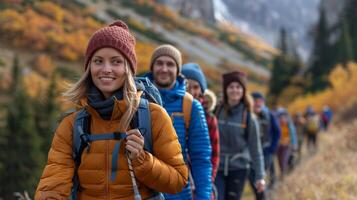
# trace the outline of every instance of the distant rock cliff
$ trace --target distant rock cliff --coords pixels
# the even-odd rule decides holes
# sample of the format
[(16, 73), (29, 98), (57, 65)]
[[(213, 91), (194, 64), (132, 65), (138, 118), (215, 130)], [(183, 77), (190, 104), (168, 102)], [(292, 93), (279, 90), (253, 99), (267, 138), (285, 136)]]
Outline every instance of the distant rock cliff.
[[(262, 38), (272, 45), (275, 45), (279, 30), (281, 27), (285, 27), (292, 35), (301, 46), (300, 53), (304, 53), (306, 56), (312, 44), (306, 39), (307, 33), (314, 25), (317, 22), (319, 5), (321, 0), (237, 0), (156, 0), (167, 5), (187, 17), (203, 19), (211, 23), (218, 21), (227, 21), (232, 22), (238, 26), (244, 32), (255, 35)], [(339, 2), (339, 0), (326, 0), (329, 1), (334, 1)]]

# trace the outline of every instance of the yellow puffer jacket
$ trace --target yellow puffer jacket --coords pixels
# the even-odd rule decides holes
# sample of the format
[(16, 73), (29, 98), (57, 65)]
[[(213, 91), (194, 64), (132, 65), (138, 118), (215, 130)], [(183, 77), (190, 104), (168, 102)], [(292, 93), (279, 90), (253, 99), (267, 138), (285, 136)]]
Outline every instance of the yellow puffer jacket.
[[(180, 145), (170, 118), (163, 108), (155, 104), (150, 103), (149, 107), (151, 112), (152, 126), (153, 150), (153, 154), (144, 151), (132, 162), (140, 193), (143, 199), (150, 198), (153, 194), (153, 190), (172, 194), (180, 192), (187, 183), (188, 177), (188, 170), (184, 162)], [(116, 178), (114, 182), (110, 180), (112, 152), (116, 141), (111, 140), (92, 141), (89, 153), (83, 152), (82, 159), (78, 172), (81, 188), (79, 195), (79, 199), (91, 200), (98, 199), (109, 199), (132, 200), (134, 195), (131, 179), (125, 154), (125, 142), (121, 145), (119, 154), (117, 174)], [(74, 172), (74, 161), (72, 158), (72, 131), (76, 113), (73, 113), (63, 119), (56, 131), (48, 157), (48, 161), (41, 178), (35, 195), (35, 199), (68, 199), (72, 185), (72, 179)], [(91, 124), (90, 129), (92, 134), (97, 134), (115, 132), (118, 128), (120, 119), (125, 110), (125, 101), (116, 99), (111, 120), (103, 120), (95, 110), (84, 101), (81, 102), (91, 116)]]

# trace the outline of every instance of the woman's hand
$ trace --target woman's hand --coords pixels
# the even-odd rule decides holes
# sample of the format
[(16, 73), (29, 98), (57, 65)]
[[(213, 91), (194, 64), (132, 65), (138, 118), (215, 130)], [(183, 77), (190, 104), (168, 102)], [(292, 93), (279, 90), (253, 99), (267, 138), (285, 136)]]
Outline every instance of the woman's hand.
[(258, 193), (260, 193), (264, 191), (265, 189), (265, 180), (263, 179), (258, 180), (256, 182), (256, 186)]
[(144, 138), (138, 129), (134, 129), (127, 132), (126, 145), (126, 149), (130, 152), (129, 157), (132, 160), (137, 158), (143, 150), (144, 144)]

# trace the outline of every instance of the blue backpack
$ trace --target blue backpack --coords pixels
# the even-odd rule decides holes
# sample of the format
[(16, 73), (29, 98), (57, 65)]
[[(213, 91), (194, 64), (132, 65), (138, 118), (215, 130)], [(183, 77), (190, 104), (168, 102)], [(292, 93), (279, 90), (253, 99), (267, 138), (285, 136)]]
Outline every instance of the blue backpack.
[[(78, 112), (74, 121), (73, 132), (73, 150), (72, 154), (75, 164), (75, 169), (73, 179), (73, 185), (69, 199), (72, 200), (77, 200), (80, 189), (79, 177), (77, 172), (81, 162), (81, 155), (85, 149), (89, 154), (91, 142), (101, 140), (117, 140), (112, 155), (111, 181), (114, 181), (116, 177), (117, 167), (117, 163), (119, 155), (119, 151), (122, 140), (126, 138), (126, 133), (120, 133), (118, 132), (102, 134), (90, 134), (90, 124), (91, 116), (84, 107)], [(151, 115), (149, 107), (149, 102), (152, 102), (162, 106), (162, 102), (160, 94), (158, 90), (147, 78), (137, 77), (135, 81), (138, 90), (143, 91), (137, 112), (134, 116), (130, 126), (135, 127), (140, 131), (144, 138), (144, 149), (152, 154), (152, 145), (151, 122)], [(134, 176), (131, 172), (135, 196), (135, 199), (141, 199), (135, 180)], [(162, 194), (157, 192), (156, 192), (160, 197), (161, 199)]]

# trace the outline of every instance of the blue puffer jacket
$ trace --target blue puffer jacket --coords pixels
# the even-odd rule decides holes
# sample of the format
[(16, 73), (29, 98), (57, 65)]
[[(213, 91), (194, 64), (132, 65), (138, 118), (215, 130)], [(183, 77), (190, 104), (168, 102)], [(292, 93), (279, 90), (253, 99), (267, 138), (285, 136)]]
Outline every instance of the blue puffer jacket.
[[(187, 164), (187, 160), (188, 154), (190, 159), (190, 169), (193, 177), (196, 190), (195, 191), (195, 200), (209, 200), (211, 197), (212, 186), (211, 185), (211, 147), (209, 138), (208, 129), (203, 109), (200, 103), (196, 100), (194, 100), (192, 106), (191, 118), (188, 136), (188, 140), (186, 143), (186, 138), (184, 118), (182, 117), (174, 117), (173, 121), (174, 127), (178, 136), (182, 149), (182, 152), (188, 152), (183, 155)], [(183, 97), (185, 94), (185, 80), (179, 76), (173, 89), (169, 90), (163, 89), (159, 89), (163, 102), (163, 106), (171, 117), (173, 112), (182, 112), (182, 107)], [(192, 199), (191, 188), (190, 190), (190, 182), (180, 193), (173, 195), (166, 194), (164, 198), (171, 200), (188, 200)], [(147, 76), (151, 80), (153, 80), (151, 72)]]

